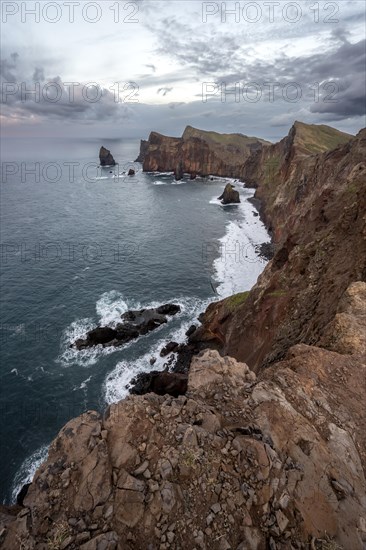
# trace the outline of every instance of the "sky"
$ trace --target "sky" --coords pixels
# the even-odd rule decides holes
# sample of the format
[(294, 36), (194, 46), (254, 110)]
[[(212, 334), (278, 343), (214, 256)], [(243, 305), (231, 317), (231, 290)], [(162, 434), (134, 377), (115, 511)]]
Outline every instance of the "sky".
[(317, 124), (327, 124), (353, 134), (365, 126), (365, 6), (362, 0), (315, 1), (301, 0), (294, 2), (279, 0), (224, 2), (203, 2), (196, 0), (72, 1), (1, 1), (1, 120), (3, 137), (76, 137), (147, 138), (151, 130), (174, 136), (181, 135), (186, 125), (225, 133), (236, 132), (276, 141), (286, 135), (294, 120)]

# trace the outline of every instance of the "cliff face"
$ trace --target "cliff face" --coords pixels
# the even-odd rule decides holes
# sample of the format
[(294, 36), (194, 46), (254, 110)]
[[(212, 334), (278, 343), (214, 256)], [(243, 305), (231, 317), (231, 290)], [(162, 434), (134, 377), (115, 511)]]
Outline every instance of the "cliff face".
[[(276, 252), (252, 290), (211, 305), (203, 316), (203, 324), (191, 336), (208, 347), (216, 346), (224, 356), (210, 348), (192, 359), (186, 393), (176, 398), (152, 394), (133, 396), (110, 407), (103, 416), (92, 410), (66, 424), (51, 445), (48, 458), (37, 472), (21, 508), (0, 507), (0, 544), (3, 549), (52, 550), (200, 549), (221, 550), (364, 549), (366, 544), (366, 409), (364, 405), (366, 365), (366, 130), (330, 151), (333, 138), (344, 141), (344, 136), (304, 126), (297, 123), (281, 143), (257, 149), (241, 168), (257, 187), (257, 194), (263, 201), (263, 212), (274, 233)], [(160, 161), (168, 164), (182, 145), (201, 138), (190, 134), (186, 141), (152, 134), (148, 147), (163, 145)]]
[(67, 423), (50, 447), (48, 459), (39, 469), (25, 499), (25, 506), (16, 517), (3, 514), (8, 523), (1, 533), (3, 549), (77, 549), (88, 550), (181, 549), (244, 550), (248, 549), (337, 548), (361, 550), (366, 539), (366, 484), (364, 475), (366, 410), (362, 405), (366, 367), (356, 355), (342, 355), (315, 347), (300, 345), (291, 348), (284, 361), (269, 369), (259, 378), (244, 365), (229, 357), (220, 357), (216, 351), (208, 351), (193, 359), (189, 375), (187, 395), (176, 398), (151, 394), (131, 397), (110, 407), (103, 418), (92, 410)]
[(220, 134), (198, 130), (188, 126), (185, 130), (181, 138), (171, 138), (152, 131), (149, 137), (148, 145), (144, 145), (141, 149), (139, 158), (143, 158), (143, 171), (175, 171), (178, 165), (182, 166), (183, 172), (205, 176), (210, 174), (215, 175), (240, 178), (242, 174), (243, 165), (253, 152), (261, 149), (266, 146), (268, 142), (238, 134)]
[[(264, 215), (273, 230), (277, 252), (244, 302), (234, 308), (230, 306), (230, 299), (211, 305), (206, 312), (199, 336), (205, 341), (215, 341), (223, 352), (247, 363), (256, 370), (284, 356), (289, 347), (300, 342), (312, 345), (321, 343), (328, 326), (336, 315), (342, 295), (353, 281), (366, 280), (366, 130), (362, 130), (354, 139), (332, 151), (308, 157), (289, 149), (288, 160), (284, 159), (271, 181), (264, 177), (258, 181), (257, 196), (263, 200)], [(276, 148), (285, 150), (286, 143), (282, 142)]]

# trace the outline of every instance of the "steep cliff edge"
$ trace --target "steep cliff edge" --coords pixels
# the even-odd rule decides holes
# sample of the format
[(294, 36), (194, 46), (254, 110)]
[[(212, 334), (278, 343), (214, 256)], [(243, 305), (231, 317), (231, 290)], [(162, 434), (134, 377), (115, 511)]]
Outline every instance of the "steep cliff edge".
[(165, 136), (156, 132), (151, 132), (147, 143), (143, 144), (140, 151), (139, 159), (143, 159), (143, 171), (175, 171), (179, 164), (184, 173), (206, 176), (210, 174), (214, 175), (239, 178), (242, 174), (243, 165), (253, 152), (261, 149), (269, 144), (269, 142), (239, 134), (221, 134), (214, 132), (207, 132), (187, 126), (181, 138), (176, 138)]
[[(314, 155), (303, 129), (296, 123), (287, 138), (278, 144), (258, 149), (242, 168), (248, 176), (250, 170), (266, 216), (273, 229), (277, 251), (252, 290), (211, 305), (205, 313), (202, 325), (191, 337), (218, 347), (225, 358), (215, 350), (207, 350), (192, 359), (187, 392), (177, 398), (157, 395), (133, 396), (110, 407), (104, 416), (92, 410), (68, 422), (51, 445), (48, 458), (38, 470), (20, 509), (0, 507), (0, 546), (6, 550), (17, 548), (25, 550), (169, 550), (264, 550), (323, 549), (364, 550), (366, 543), (366, 410), (364, 404), (366, 382), (366, 130), (331, 151), (321, 152), (323, 137), (317, 144), (319, 152)], [(263, 162), (277, 155), (281, 156), (270, 174)]]
[[(296, 151), (289, 149), (289, 160), (284, 159), (272, 179), (261, 178), (257, 180), (257, 195), (263, 202), (264, 215), (273, 231), (277, 252), (244, 302), (232, 307), (230, 299), (209, 306), (197, 336), (212, 343), (216, 339), (217, 344), (223, 352), (248, 363), (255, 371), (282, 357), (291, 346), (298, 343), (316, 345), (322, 342), (328, 325), (336, 314), (342, 296), (352, 282), (366, 279), (366, 130), (362, 130), (355, 138), (329, 152), (310, 156), (296, 155)], [(285, 149), (285, 142), (277, 146)]]
[(366, 541), (365, 421), (366, 409), (362, 406), (365, 390), (366, 366), (357, 354), (344, 355), (305, 345), (299, 345), (290, 349), (284, 360), (258, 377), (244, 365), (211, 349), (194, 358), (190, 369), (187, 395), (176, 398), (154, 395), (134, 396), (111, 406), (104, 416), (90, 411), (71, 421), (63, 428), (50, 447), (48, 459), (39, 469), (25, 499), (25, 506), (16, 517), (8, 516), (6, 526), (0, 533), (3, 548), (109, 550), (143, 549), (264, 550), (268, 549), (289, 550), (296, 548), (362, 550)]

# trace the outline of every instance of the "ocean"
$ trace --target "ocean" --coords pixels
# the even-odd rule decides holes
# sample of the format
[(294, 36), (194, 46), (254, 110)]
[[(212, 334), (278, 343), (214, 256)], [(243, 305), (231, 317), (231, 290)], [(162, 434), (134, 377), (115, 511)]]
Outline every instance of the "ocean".
[[(89, 409), (103, 410), (108, 404), (128, 395), (128, 384), (136, 373), (161, 368), (166, 359), (159, 358), (160, 348), (169, 340), (184, 341), (186, 331), (208, 304), (230, 294), (250, 289), (265, 266), (265, 260), (259, 256), (255, 246), (270, 239), (250, 199), (254, 192), (234, 182), (241, 195), (241, 204), (224, 206), (217, 200), (228, 180), (224, 178), (189, 178), (176, 182), (171, 173), (143, 173), (141, 164), (133, 162), (139, 151), (139, 142), (135, 140), (81, 139), (9, 139), (1, 142), (2, 177), (1, 186), (1, 426), (0, 502), (12, 503), (22, 485), (30, 480), (38, 466), (46, 456), (48, 446), (59, 430), (69, 419)], [(158, 305), (168, 302), (180, 303), (182, 311), (159, 329), (122, 347), (77, 351), (69, 345), (97, 324), (115, 325), (122, 313), (130, 309)], [(98, 168), (98, 155), (101, 144), (109, 149), (119, 164), (114, 169)], [(126, 176), (130, 166), (136, 170), (135, 176)], [(151, 356), (158, 358), (154, 366), (149, 365)]]

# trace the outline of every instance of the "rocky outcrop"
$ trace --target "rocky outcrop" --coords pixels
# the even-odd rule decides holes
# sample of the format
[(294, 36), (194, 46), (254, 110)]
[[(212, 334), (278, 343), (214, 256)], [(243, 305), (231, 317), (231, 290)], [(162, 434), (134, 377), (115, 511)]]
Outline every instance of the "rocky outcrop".
[(186, 395), (177, 398), (167, 395), (132, 396), (110, 407), (103, 417), (93, 410), (69, 422), (51, 444), (47, 461), (39, 468), (24, 500), (24, 508), (15, 516), (10, 516), (1, 533), (4, 550), (54, 548), (91, 550), (102, 549), (171, 548), (223, 550), (242, 549), (339, 548), (361, 550), (366, 540), (365, 424), (366, 412), (363, 406), (366, 367), (356, 356), (344, 355), (310, 346), (299, 345), (290, 349), (285, 359), (266, 371), (258, 379), (246, 365), (209, 350), (194, 358), (190, 370)]
[(170, 171), (176, 174), (177, 179), (181, 179), (183, 173), (191, 174), (193, 180), (196, 175), (205, 176), (210, 174), (237, 178), (241, 177), (243, 165), (246, 159), (255, 152), (270, 144), (263, 140), (238, 134), (219, 134), (215, 132), (207, 132), (187, 126), (181, 138), (174, 138), (165, 136), (156, 132), (151, 132), (148, 142), (143, 142), (140, 153), (139, 158), (143, 158), (143, 171)]
[(334, 149), (337, 145), (347, 143), (353, 136), (324, 125), (310, 125), (299, 122), (295, 122), (287, 136), (277, 144), (273, 144), (255, 137), (249, 137), (242, 134), (221, 134), (214, 132), (208, 132), (187, 126), (181, 138), (168, 137), (152, 131), (147, 142), (142, 140), (139, 159), (142, 159), (144, 171), (176, 171), (177, 166), (181, 166), (181, 171), (194, 177), (197, 175), (206, 176), (210, 174), (241, 179), (249, 186), (256, 187), (259, 182), (267, 181), (272, 183), (282, 178), (287, 177), (299, 159)]
[(112, 166), (116, 165), (116, 163), (110, 151), (102, 146), (100, 150), (99, 156), (100, 162), (100, 166)]
[(170, 395), (174, 397), (185, 394), (187, 390), (187, 383), (188, 379), (187, 375), (176, 373), (153, 371), (146, 373), (140, 373), (136, 378), (131, 381), (132, 386), (131, 393), (137, 395), (143, 395), (152, 392), (158, 395)]
[(224, 192), (218, 198), (224, 205), (234, 203), (240, 203), (240, 198), (239, 193), (232, 184), (228, 183), (225, 187)]
[(138, 162), (143, 163), (148, 149), (149, 142), (146, 140), (140, 140), (140, 151), (138, 156), (135, 161), (136, 162)]
[(121, 315), (122, 323), (118, 323), (115, 327), (98, 327), (89, 331), (85, 338), (77, 339), (71, 346), (80, 350), (99, 345), (104, 347), (111, 346), (119, 346), (150, 332), (157, 328), (168, 321), (167, 316), (171, 316), (177, 314), (180, 310), (180, 306), (175, 304), (165, 304), (156, 308), (150, 308), (138, 310), (131, 310)]
[[(243, 302), (233, 303), (231, 298), (209, 306), (196, 336), (207, 342), (214, 342), (221, 351), (247, 363), (256, 371), (283, 357), (291, 346), (301, 342), (310, 345), (329, 345), (328, 327), (330, 323), (335, 323), (344, 335), (347, 327), (350, 332), (348, 338), (352, 339), (351, 332), (359, 330), (352, 323), (342, 304), (353, 302), (347, 297), (349, 292), (359, 292), (359, 287), (351, 287), (355, 281), (366, 281), (366, 130), (362, 130), (355, 138), (329, 152), (308, 156), (287, 150), (293, 161), (282, 162), (282, 172), (270, 181), (259, 179), (256, 194), (262, 200), (264, 217), (271, 226), (274, 239), (275, 254), (251, 291)], [(344, 350), (348, 350), (345, 339)]]

